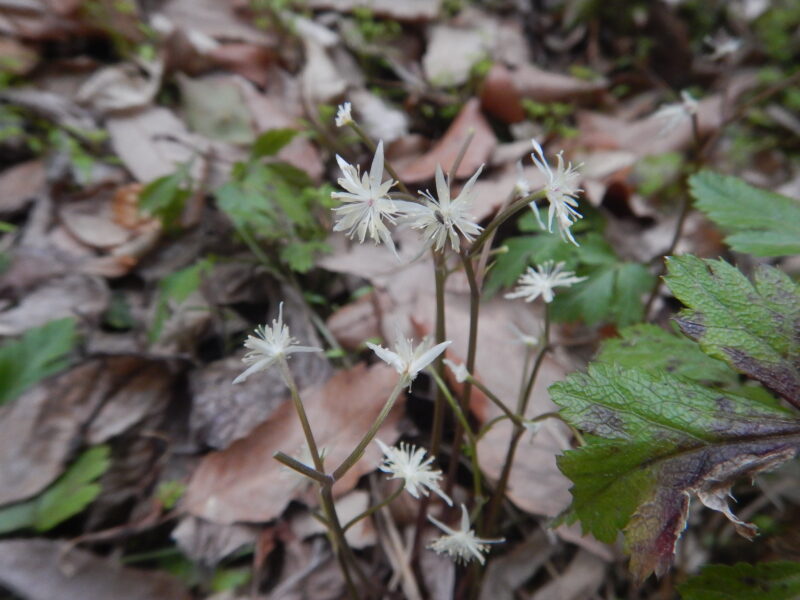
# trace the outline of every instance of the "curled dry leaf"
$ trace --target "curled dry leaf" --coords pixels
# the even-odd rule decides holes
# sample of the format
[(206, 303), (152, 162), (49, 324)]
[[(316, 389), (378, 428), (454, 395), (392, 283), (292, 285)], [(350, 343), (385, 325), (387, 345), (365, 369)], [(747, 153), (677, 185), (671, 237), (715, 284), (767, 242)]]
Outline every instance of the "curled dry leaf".
[(191, 596), (179, 580), (163, 572), (146, 571), (123, 566), (111, 559), (101, 557), (73, 547), (69, 543), (40, 539), (17, 539), (0, 542), (0, 585), (27, 600), (86, 600), (90, 598), (113, 598), (117, 600), (189, 600)]
[(441, 165), (445, 171), (451, 167), (471, 132), (474, 136), (455, 175), (459, 178), (469, 177), (486, 161), (497, 143), (496, 137), (486, 118), (481, 113), (479, 101), (474, 97), (466, 103), (441, 140), (435, 144), (429, 152), (401, 168), (399, 175), (403, 181), (413, 183), (426, 181), (433, 178), (437, 165)]
[(226, 525), (214, 523), (192, 516), (185, 516), (172, 532), (171, 536), (177, 543), (180, 549), (189, 557), (208, 566), (215, 566), (224, 558), (245, 546), (252, 546), (258, 538), (259, 529), (255, 526), (240, 524)]
[[(185, 498), (185, 506), (189, 513), (218, 523), (253, 522), (267, 521), (278, 517), (293, 498), (302, 498), (309, 482), (271, 458), (277, 450), (295, 456), (304, 456), (304, 437), (292, 403), (287, 401), (274, 411), (269, 420), (255, 428), (249, 435), (236, 441), (224, 451), (211, 453), (204, 458), (190, 481)], [(377, 364), (370, 368), (360, 365), (350, 370), (337, 373), (324, 385), (302, 391), (301, 395), (319, 447), (326, 449), (326, 464), (329, 468), (336, 467), (356, 445), (375, 419), (397, 381), (397, 373), (387, 365)], [(334, 494), (341, 495), (351, 489), (362, 475), (375, 469), (381, 453), (376, 445), (370, 445), (362, 458), (334, 488)], [(400, 435), (396, 428), (400, 415), (402, 403), (398, 403), (378, 435), (389, 444)]]
[(77, 92), (76, 101), (102, 113), (121, 111), (144, 107), (152, 102), (161, 85), (164, 65), (160, 58), (152, 62), (124, 63), (107, 67), (94, 72), (83, 84)]

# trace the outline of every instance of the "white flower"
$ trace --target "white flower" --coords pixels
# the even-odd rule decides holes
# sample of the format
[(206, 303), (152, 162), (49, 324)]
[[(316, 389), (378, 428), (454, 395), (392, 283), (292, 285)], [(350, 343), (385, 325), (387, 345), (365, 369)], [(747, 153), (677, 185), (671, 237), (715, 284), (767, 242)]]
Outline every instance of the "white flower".
[(350, 102), (345, 102), (339, 106), (335, 120), (336, 127), (342, 127), (350, 124), (354, 122), (351, 112), (352, 106)]
[(697, 114), (698, 106), (698, 102), (685, 90), (681, 92), (681, 103), (666, 104), (653, 114), (652, 118), (663, 121), (663, 123), (658, 135), (663, 136), (686, 121), (691, 120), (693, 116)]
[(290, 353), (309, 352), (320, 352), (321, 348), (297, 345), (297, 340), (290, 336), (288, 327), (282, 322), (282, 301), (279, 306), (279, 314), (277, 319), (273, 319), (271, 327), (260, 326), (255, 329), (255, 335), (249, 335), (244, 344), (249, 351), (242, 359), (244, 363), (250, 366), (233, 381), (234, 384), (242, 382), (254, 373), (268, 369), (272, 364), (287, 357)]
[(416, 378), (417, 374), (437, 358), (452, 342), (447, 340), (431, 348), (427, 338), (414, 349), (411, 341), (400, 336), (395, 343), (396, 353), (379, 346), (368, 342), (367, 346), (375, 352), (378, 357), (396, 369), (401, 376), (407, 380), (409, 384)]
[(457, 562), (466, 563), (475, 558), (480, 564), (484, 564), (485, 560), (483, 554), (489, 551), (488, 544), (501, 543), (504, 539), (491, 540), (478, 538), (470, 527), (469, 516), (463, 503), (461, 506), (462, 514), (460, 530), (454, 530), (429, 515), (428, 519), (447, 534), (431, 542), (427, 547), (440, 554), (446, 553)]
[[(583, 216), (577, 211), (578, 202), (576, 198), (583, 190), (578, 187), (579, 169), (581, 165), (573, 166), (571, 162), (564, 166), (563, 151), (557, 154), (558, 164), (554, 173), (545, 157), (541, 145), (535, 140), (531, 140), (534, 150), (531, 157), (536, 167), (548, 178), (544, 190), (549, 203), (548, 222), (547, 230), (552, 233), (553, 229), (553, 221), (555, 220), (562, 238), (578, 245), (571, 233), (570, 227)], [(540, 226), (544, 227), (540, 218), (536, 203), (532, 202), (530, 206), (534, 213)]]
[(716, 61), (726, 57), (735, 53), (741, 48), (742, 44), (741, 39), (730, 37), (724, 34), (720, 34), (715, 39), (710, 36), (705, 36), (704, 41), (711, 49), (710, 59)]
[(460, 245), (459, 231), (467, 241), (471, 241), (482, 229), (468, 212), (472, 202), (472, 189), (483, 168), (483, 164), (465, 184), (456, 198), (451, 200), (451, 193), (440, 165), (437, 166), (435, 177), (437, 199), (428, 192), (421, 193), (425, 198), (425, 205), (411, 205), (408, 211), (409, 215), (415, 219), (412, 223), (411, 227), (423, 230), (423, 234), (433, 246), (436, 251), (441, 251), (449, 237), (452, 249), (458, 251)]
[(404, 205), (413, 204), (408, 202), (395, 202), (388, 197), (388, 191), (395, 183), (392, 179), (382, 182), (384, 162), (383, 141), (378, 144), (369, 174), (361, 174), (359, 169), (349, 164), (340, 156), (335, 156), (343, 174), (338, 180), (339, 185), (344, 188), (346, 192), (333, 192), (332, 197), (343, 201), (343, 205), (333, 209), (338, 215), (338, 219), (333, 228), (334, 231), (346, 231), (350, 238), (358, 237), (359, 242), (363, 242), (367, 234), (376, 244), (382, 241), (395, 252), (395, 247), (389, 231), (383, 221), (385, 219), (393, 224), (397, 215), (401, 212)]
[[(516, 163), (517, 177), (514, 187), (515, 194), (520, 198), (524, 198), (530, 195), (532, 190), (531, 189), (530, 184), (525, 176), (522, 162), (521, 160)], [(535, 213), (538, 215), (538, 209), (535, 209)]]
[(396, 447), (389, 447), (376, 438), (376, 442), (384, 453), (384, 460), (379, 466), (379, 470), (392, 475), (387, 479), (394, 479), (399, 478), (404, 480), (404, 489), (415, 498), (420, 499), (420, 492), (426, 497), (431, 490), (446, 501), (448, 505), (452, 506), (452, 501), (440, 488), (439, 482), (443, 476), (440, 470), (431, 468), (433, 457), (425, 458), (426, 450), (402, 442)]
[(558, 287), (567, 287), (585, 280), (587, 277), (576, 277), (572, 271), (561, 271), (565, 263), (561, 262), (554, 265), (554, 261), (548, 261), (535, 268), (531, 267), (517, 280), (518, 288), (504, 297), (511, 299), (523, 297), (526, 302), (531, 302), (541, 295), (546, 304), (552, 302), (554, 297), (553, 288)]
[(464, 362), (458, 365), (452, 361), (448, 359), (444, 359), (444, 362), (448, 367), (452, 373), (458, 383), (463, 383), (469, 377), (469, 373)]

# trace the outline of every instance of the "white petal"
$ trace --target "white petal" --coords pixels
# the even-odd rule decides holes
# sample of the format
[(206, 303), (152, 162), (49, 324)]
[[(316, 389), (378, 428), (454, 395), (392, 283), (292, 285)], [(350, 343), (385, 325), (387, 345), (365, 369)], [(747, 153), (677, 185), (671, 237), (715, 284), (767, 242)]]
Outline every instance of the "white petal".
[(380, 188), (384, 169), (384, 158), (383, 141), (381, 140), (378, 145), (372, 163), (370, 171), (370, 177), (372, 189), (376, 190)]
[(400, 356), (393, 352), (378, 345), (367, 342), (367, 346), (382, 360), (393, 367), (401, 374), (403, 374), (405, 369), (405, 365)]
[(452, 341), (445, 341), (433, 347), (414, 360), (409, 367), (409, 373), (416, 374), (427, 366), (447, 348), (448, 346), (452, 344)]
[(445, 206), (449, 205), (450, 199), (450, 190), (446, 182), (441, 166), (437, 164), (435, 175), (435, 179), (437, 192), (437, 197), (440, 207), (444, 208)]

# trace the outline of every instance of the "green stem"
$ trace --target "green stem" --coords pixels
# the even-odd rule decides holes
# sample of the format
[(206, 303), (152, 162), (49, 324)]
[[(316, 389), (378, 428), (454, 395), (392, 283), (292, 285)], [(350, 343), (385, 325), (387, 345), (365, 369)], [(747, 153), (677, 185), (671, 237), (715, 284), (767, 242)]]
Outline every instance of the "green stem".
[[(441, 377), (431, 370), (431, 374), (447, 401), (453, 411), (462, 430), (466, 434), (470, 444), (470, 456), (471, 466), (473, 473), (473, 489), (475, 500), (479, 499), (483, 496), (482, 485), (482, 478), (480, 470), (478, 458), (477, 443), (478, 440), (471, 428), (465, 414), (454, 397), (452, 395)], [(455, 462), (455, 458), (451, 457), (451, 461)], [(449, 493), (445, 490), (445, 494), (449, 497)], [(454, 452), (451, 456), (455, 456)]]
[(370, 516), (380, 509), (394, 501), (405, 489), (403, 485), (400, 485), (396, 491), (379, 503), (372, 506), (353, 518), (343, 527), (343, 531), (346, 533), (351, 527), (360, 521)]
[(323, 485), (329, 482), (329, 476), (309, 467), (303, 463), (279, 451), (273, 454), (273, 458), (279, 462), (305, 476)]
[(321, 473), (325, 473), (323, 462), (320, 454), (306, 413), (293, 376), (289, 368), (285, 358), (281, 358), (279, 364), (285, 383), (289, 389), (294, 406), (302, 427), (306, 442), (316, 470)]
[(367, 433), (363, 437), (356, 447), (332, 474), (333, 481), (339, 481), (344, 475), (361, 457), (368, 444), (372, 442), (375, 436), (392, 409), (401, 391), (408, 383), (407, 377), (403, 376), (398, 381), (378, 416)]
[[(461, 256), (470, 291), (470, 317), (466, 366), (468, 373), (473, 373), (475, 368), (480, 300), (480, 289), (476, 279), (471, 259), (462, 251)], [(445, 493), (450, 495), (458, 465), (464, 429), (460, 421), (457, 421), (453, 437), (453, 444), (451, 460), (446, 485)], [(472, 389), (471, 379), (467, 379), (462, 391), (460, 407), (462, 412), (468, 412)]]

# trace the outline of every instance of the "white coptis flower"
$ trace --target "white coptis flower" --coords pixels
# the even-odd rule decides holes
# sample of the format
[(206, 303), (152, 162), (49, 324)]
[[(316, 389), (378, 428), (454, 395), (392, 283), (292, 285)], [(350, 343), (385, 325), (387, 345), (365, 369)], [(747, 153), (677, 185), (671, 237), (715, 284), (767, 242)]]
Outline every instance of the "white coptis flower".
[(433, 457), (425, 458), (426, 450), (402, 442), (397, 446), (389, 447), (376, 438), (376, 443), (380, 446), (384, 456), (383, 462), (379, 466), (380, 470), (391, 475), (388, 479), (404, 479), (404, 489), (416, 499), (420, 499), (420, 493), (427, 497), (431, 491), (440, 496), (448, 505), (452, 506), (452, 500), (441, 490), (439, 482), (443, 477), (441, 470), (432, 468)]
[(396, 369), (398, 373), (410, 383), (416, 378), (417, 374), (437, 358), (452, 342), (446, 341), (431, 347), (428, 338), (424, 340), (414, 349), (411, 340), (399, 336), (395, 344), (395, 352), (368, 342), (367, 346), (375, 352), (378, 357)]
[(587, 277), (576, 277), (572, 271), (562, 271), (564, 263), (560, 262), (556, 264), (552, 261), (547, 261), (536, 268), (530, 267), (517, 281), (518, 286), (515, 291), (509, 293), (504, 296), (510, 299), (523, 297), (526, 302), (531, 302), (541, 295), (546, 304), (552, 302), (554, 295), (553, 288), (558, 287), (567, 287), (585, 280)]
[(350, 102), (345, 102), (338, 106), (337, 115), (336, 113), (335, 123), (337, 127), (342, 127), (353, 123), (354, 122), (351, 111), (352, 110), (352, 106)]
[(233, 381), (234, 384), (242, 382), (254, 373), (266, 370), (276, 362), (287, 358), (289, 354), (305, 352), (321, 352), (321, 348), (297, 345), (298, 341), (291, 336), (287, 325), (283, 324), (282, 313), (283, 302), (279, 306), (278, 319), (273, 319), (271, 328), (265, 325), (257, 327), (254, 335), (249, 335), (244, 344), (249, 351), (242, 359), (244, 363), (250, 366)]
[(440, 165), (437, 165), (435, 176), (437, 199), (428, 192), (422, 192), (426, 203), (408, 206), (408, 215), (413, 218), (411, 226), (416, 229), (421, 229), (424, 235), (436, 251), (441, 251), (448, 239), (454, 252), (460, 248), (459, 232), (470, 243), (482, 229), (469, 212), (472, 202), (472, 189), (483, 168), (483, 164), (465, 184), (456, 198), (451, 200), (451, 192)]
[(376, 243), (382, 242), (396, 252), (392, 237), (383, 219), (394, 224), (396, 216), (400, 214), (404, 205), (413, 204), (408, 202), (396, 202), (389, 198), (388, 191), (395, 183), (392, 179), (382, 182), (384, 163), (383, 141), (378, 144), (369, 174), (365, 173), (361, 174), (359, 169), (348, 163), (340, 156), (335, 156), (343, 175), (337, 182), (346, 192), (332, 192), (332, 197), (341, 201), (343, 205), (333, 209), (337, 213), (338, 219), (333, 227), (333, 231), (345, 231), (351, 239), (355, 237), (362, 243), (367, 235)]
[[(531, 157), (535, 165), (548, 179), (544, 189), (549, 205), (547, 230), (553, 233), (553, 224), (555, 220), (562, 239), (578, 245), (571, 232), (571, 226), (583, 216), (577, 211), (577, 197), (583, 190), (578, 187), (579, 174), (578, 170), (582, 165), (573, 166), (570, 161), (565, 167), (562, 151), (557, 154), (558, 163), (554, 172), (544, 156), (542, 147), (537, 141), (532, 139), (534, 151)], [(530, 205), (541, 227), (545, 227), (542, 223), (536, 203), (532, 201)]]
[(466, 367), (465, 363), (458, 364), (448, 359), (444, 359), (443, 363), (444, 362), (448, 367), (458, 383), (462, 383), (467, 380), (470, 375)]
[(741, 39), (735, 38), (723, 34), (713, 38), (710, 36), (705, 36), (704, 41), (711, 49), (710, 59), (716, 61), (736, 53), (741, 48), (742, 44)]
[(469, 517), (466, 507), (461, 504), (462, 516), (459, 530), (454, 530), (429, 515), (428, 519), (447, 534), (432, 541), (427, 547), (440, 554), (447, 554), (458, 563), (467, 563), (474, 558), (482, 565), (486, 562), (483, 553), (488, 553), (490, 544), (505, 542), (504, 538), (492, 540), (478, 538), (470, 526)]
[[(532, 191), (530, 185), (530, 184), (525, 176), (522, 162), (521, 160), (516, 163), (517, 176), (514, 187), (514, 191), (517, 197), (524, 198), (530, 195)], [(535, 210), (535, 212), (538, 218), (538, 210)]]
[(698, 106), (698, 102), (685, 90), (681, 92), (681, 102), (665, 105), (653, 114), (653, 118), (663, 121), (662, 126), (658, 134), (660, 136), (664, 136), (678, 126), (687, 121), (689, 121), (697, 114)]

